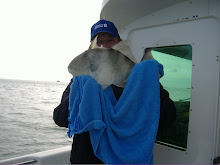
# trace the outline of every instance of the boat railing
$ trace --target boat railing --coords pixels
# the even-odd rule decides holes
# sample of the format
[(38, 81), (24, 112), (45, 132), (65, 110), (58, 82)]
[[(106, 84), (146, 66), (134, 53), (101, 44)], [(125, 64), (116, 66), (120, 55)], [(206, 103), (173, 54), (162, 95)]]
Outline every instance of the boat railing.
[(0, 164), (8, 164), (19, 165), (36, 164), (69, 164), (70, 160), (70, 156), (71, 146), (67, 146), (67, 147), (58, 148), (46, 151), (36, 153), (19, 157), (9, 159), (1, 161), (0, 160)]
[(32, 164), (36, 164), (37, 162), (37, 160), (33, 159), (35, 160), (29, 160), (27, 161), (14, 164), (12, 165), (21, 165)]

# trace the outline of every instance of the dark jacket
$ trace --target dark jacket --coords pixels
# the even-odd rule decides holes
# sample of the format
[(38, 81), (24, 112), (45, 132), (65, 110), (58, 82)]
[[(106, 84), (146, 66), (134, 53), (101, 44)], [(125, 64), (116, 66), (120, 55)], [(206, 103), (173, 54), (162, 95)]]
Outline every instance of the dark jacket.
[[(102, 164), (101, 160), (98, 159), (94, 154), (90, 140), (89, 132), (84, 132), (86, 133), (79, 134), (75, 134), (73, 138), (73, 142), (72, 147), (70, 162), (73, 164)], [(163, 88), (161, 84), (160, 85), (160, 112), (159, 129), (161, 129), (169, 126), (173, 123), (176, 118), (176, 110), (173, 102), (169, 97), (169, 93)], [(61, 127), (67, 127), (68, 129), (68, 113), (69, 97), (71, 81), (63, 93), (62, 99), (60, 104), (54, 109), (53, 118), (56, 124)], [(112, 85), (112, 89), (113, 89), (116, 100), (118, 100), (123, 92), (123, 88), (122, 88)]]

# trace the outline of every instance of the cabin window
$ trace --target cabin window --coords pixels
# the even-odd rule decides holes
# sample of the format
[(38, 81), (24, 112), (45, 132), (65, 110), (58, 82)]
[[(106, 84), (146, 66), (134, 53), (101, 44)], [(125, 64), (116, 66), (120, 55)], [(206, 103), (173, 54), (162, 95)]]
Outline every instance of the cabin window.
[(168, 146), (182, 150), (186, 150), (187, 146), (188, 129), (189, 119), (190, 102), (191, 94), (191, 84), (192, 62), (192, 47), (189, 45), (183, 45), (181, 46), (174, 46), (164, 47), (152, 48), (151, 52), (153, 57), (160, 63), (164, 66), (164, 76), (160, 80), (160, 82), (164, 88), (169, 92), (171, 98), (174, 102), (177, 111), (176, 116), (176, 120), (169, 128), (165, 128), (158, 131), (156, 142), (160, 144)]

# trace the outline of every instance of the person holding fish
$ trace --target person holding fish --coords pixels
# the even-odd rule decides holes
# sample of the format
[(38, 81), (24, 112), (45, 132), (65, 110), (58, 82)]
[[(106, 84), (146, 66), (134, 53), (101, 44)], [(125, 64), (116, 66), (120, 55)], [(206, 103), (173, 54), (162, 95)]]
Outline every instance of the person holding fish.
[[(128, 75), (135, 64), (137, 62), (131, 56), (125, 57), (116, 51), (109, 48), (115, 48), (117, 51), (116, 45), (123, 42), (119, 35), (118, 30), (112, 22), (105, 20), (100, 20), (92, 26), (91, 31), (91, 44), (89, 48), (86, 52), (82, 53), (83, 58), (92, 58), (93, 54), (87, 52), (92, 48), (96, 55), (101, 50), (97, 50), (93, 48), (98, 48), (101, 47), (106, 48), (111, 51), (111, 55), (103, 53), (104, 55), (98, 59), (89, 64), (89, 69), (93, 71), (97, 68), (96, 63), (97, 62), (99, 63), (103, 61), (102, 58), (107, 58), (107, 61), (124, 60), (128, 61), (125, 67), (129, 72), (125, 74), (125, 72), (119, 76), (115, 77), (111, 75), (109, 80), (107, 77), (107, 81), (103, 83), (103, 80), (100, 80), (100, 78), (95, 78), (99, 84), (101, 84), (104, 90), (107, 86), (111, 85), (114, 95), (117, 101), (119, 100), (124, 90), (125, 85)], [(74, 134), (70, 160), (71, 164), (104, 164), (94, 153), (90, 139), (90, 135), (88, 131), (80, 134)], [(164, 129), (162, 128), (168, 127), (175, 121), (176, 115), (176, 110), (173, 101), (169, 97), (169, 93), (160, 85), (160, 110), (159, 129)], [(53, 118), (55, 122), (58, 126), (68, 128), (68, 116), (69, 112), (68, 109), (69, 103), (70, 87), (74, 80), (71, 81), (63, 93), (62, 99), (60, 104), (54, 109)], [(75, 63), (76, 68), (72, 68), (72, 61), (68, 68), (70, 73), (75, 76), (79, 76), (75, 72), (79, 66)], [(151, 59), (153, 58), (149, 50), (145, 53), (149, 56), (146, 59)], [(120, 70), (119, 66), (114, 66), (114, 68), (118, 68)], [(111, 73), (115, 72), (109, 69)], [(92, 55), (90, 56), (88, 55), (89, 53)], [(116, 62), (114, 62), (110, 65), (112, 65)], [(79, 74), (83, 76), (83, 73)], [(100, 72), (104, 69), (102, 68)]]

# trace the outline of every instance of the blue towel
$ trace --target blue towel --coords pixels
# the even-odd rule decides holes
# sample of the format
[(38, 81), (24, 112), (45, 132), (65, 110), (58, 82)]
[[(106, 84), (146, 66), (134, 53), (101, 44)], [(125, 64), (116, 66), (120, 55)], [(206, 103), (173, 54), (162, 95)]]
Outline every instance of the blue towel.
[(162, 65), (155, 60), (146, 60), (135, 65), (130, 74), (125, 88), (120, 98), (117, 102), (114, 96), (111, 86), (110, 86), (104, 90), (102, 88), (94, 79), (87, 75), (75, 77), (71, 87), (69, 102), (69, 115), (68, 119), (69, 123), (68, 128), (69, 126), (68, 136), (70, 137), (74, 134), (79, 134), (88, 131), (90, 132), (90, 138), (95, 155), (106, 164), (153, 164), (153, 149), (157, 132), (159, 120), (160, 107), (159, 84), (159, 69)]

